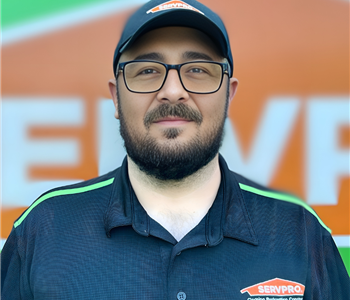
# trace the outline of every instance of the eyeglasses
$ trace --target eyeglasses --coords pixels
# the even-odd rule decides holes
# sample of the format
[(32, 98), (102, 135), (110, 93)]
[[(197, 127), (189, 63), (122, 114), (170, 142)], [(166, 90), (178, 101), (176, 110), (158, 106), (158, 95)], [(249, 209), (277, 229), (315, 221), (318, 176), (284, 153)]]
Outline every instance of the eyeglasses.
[(221, 86), (224, 74), (229, 75), (229, 64), (216, 62), (204, 61), (187, 62), (182, 64), (174, 65), (165, 64), (160, 62), (140, 60), (135, 60), (133, 61), (124, 62), (119, 64), (118, 72), (123, 72), (124, 81), (129, 91), (136, 93), (151, 93), (159, 91), (163, 86), (166, 80), (169, 70), (173, 69), (177, 70), (183, 88), (188, 92), (199, 94), (208, 94), (213, 93), (219, 90)]

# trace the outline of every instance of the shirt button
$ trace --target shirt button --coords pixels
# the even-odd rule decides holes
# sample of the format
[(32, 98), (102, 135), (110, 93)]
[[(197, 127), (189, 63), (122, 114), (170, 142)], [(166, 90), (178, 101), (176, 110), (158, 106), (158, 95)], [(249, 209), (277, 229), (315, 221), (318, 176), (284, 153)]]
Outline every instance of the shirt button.
[(177, 295), (177, 299), (180, 300), (185, 300), (186, 298), (186, 294), (183, 292), (179, 292)]

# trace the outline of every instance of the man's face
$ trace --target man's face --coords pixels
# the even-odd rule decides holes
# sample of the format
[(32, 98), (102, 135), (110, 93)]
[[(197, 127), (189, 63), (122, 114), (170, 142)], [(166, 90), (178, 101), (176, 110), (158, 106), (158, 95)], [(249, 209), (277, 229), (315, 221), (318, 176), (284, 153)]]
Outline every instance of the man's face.
[[(233, 97), (237, 83), (235, 79), (228, 80), (225, 74), (222, 86), (218, 91), (212, 94), (196, 94), (187, 92), (183, 87), (176, 70), (170, 70), (163, 86), (158, 92), (141, 94), (130, 92), (125, 85), (123, 77), (119, 74), (116, 85), (110, 81), (110, 90), (116, 106), (116, 118), (120, 119), (120, 128), (127, 152), (130, 158), (147, 174), (162, 180), (180, 180), (192, 174), (204, 166), (217, 155), (222, 140), (224, 120), (226, 116), (228, 103)], [(219, 62), (224, 62), (213, 42), (204, 34), (198, 30), (181, 27), (167, 27), (151, 31), (143, 35), (126, 51), (122, 54), (120, 62), (142, 59), (154, 60), (168, 64), (179, 64), (191, 61), (207, 60)]]

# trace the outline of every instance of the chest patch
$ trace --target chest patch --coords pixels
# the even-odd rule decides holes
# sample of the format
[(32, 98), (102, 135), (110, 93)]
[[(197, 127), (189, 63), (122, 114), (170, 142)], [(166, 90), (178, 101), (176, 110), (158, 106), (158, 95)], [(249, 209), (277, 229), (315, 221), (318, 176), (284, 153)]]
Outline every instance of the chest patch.
[[(240, 291), (242, 294), (247, 292), (251, 296), (303, 296), (305, 288), (305, 286), (299, 283), (292, 281), (276, 278), (274, 279), (270, 280), (253, 285), (245, 288)], [(297, 300), (301, 299), (303, 298), (291, 298)]]

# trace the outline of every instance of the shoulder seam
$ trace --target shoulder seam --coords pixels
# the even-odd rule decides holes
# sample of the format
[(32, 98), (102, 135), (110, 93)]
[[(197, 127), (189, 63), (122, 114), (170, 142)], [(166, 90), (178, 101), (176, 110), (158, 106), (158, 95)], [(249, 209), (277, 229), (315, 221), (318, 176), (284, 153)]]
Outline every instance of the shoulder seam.
[(319, 217), (313, 209), (302, 200), (299, 198), (295, 196), (287, 194), (277, 192), (261, 190), (241, 183), (239, 183), (239, 185), (241, 189), (252, 193), (271, 198), (295, 204), (301, 206), (314, 216), (315, 216), (319, 223), (330, 233), (331, 233), (331, 229), (324, 224), (324, 223)]
[(58, 190), (51, 192), (48, 193), (38, 198), (23, 214), (15, 223), (14, 221), (14, 228), (17, 228), (24, 220), (32, 210), (34, 208), (41, 203), (46, 200), (57, 196), (76, 194), (82, 193), (101, 188), (109, 185), (113, 183), (114, 179), (115, 178), (112, 178), (107, 180), (87, 186), (83, 187), (75, 188), (70, 189)]

